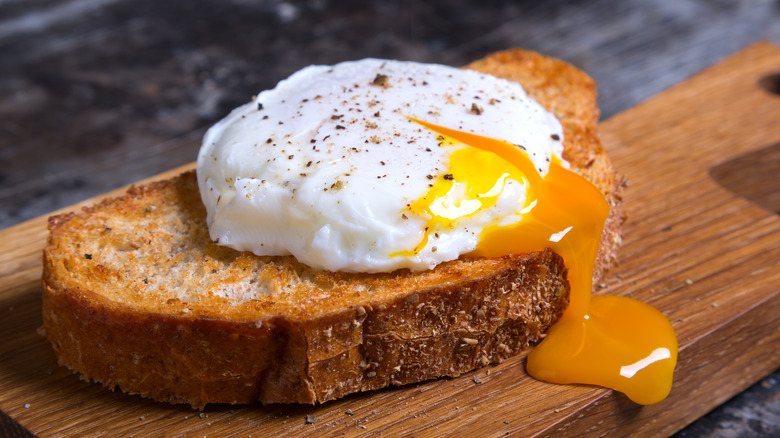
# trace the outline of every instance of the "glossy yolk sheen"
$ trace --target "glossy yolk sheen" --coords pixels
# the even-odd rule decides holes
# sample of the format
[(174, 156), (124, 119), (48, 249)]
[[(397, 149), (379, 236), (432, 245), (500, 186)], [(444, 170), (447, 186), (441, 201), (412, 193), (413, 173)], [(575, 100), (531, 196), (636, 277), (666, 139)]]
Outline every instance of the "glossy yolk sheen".
[[(445, 137), (450, 144), (461, 143), (472, 147), (456, 150), (452, 155), (447, 178), (439, 178), (423, 198), (411, 205), (410, 211), (430, 216), (427, 231), (438, 224), (446, 225), (494, 204), (507, 176), (526, 185), (527, 195), (522, 220), (514, 225), (486, 229), (473, 256), (495, 257), (550, 248), (564, 258), (570, 285), (570, 303), (562, 318), (550, 329), (546, 338), (528, 356), (527, 370), (534, 378), (555, 383), (578, 383), (599, 385), (621, 391), (638, 404), (652, 404), (663, 400), (670, 392), (677, 355), (677, 340), (669, 320), (658, 310), (634, 299), (616, 296), (591, 296), (593, 269), (604, 224), (610, 208), (600, 190), (580, 175), (566, 169), (554, 158), (547, 175), (543, 179), (523, 150), (509, 143), (414, 120)], [(444, 197), (459, 185), (465, 185), (466, 198), (456, 203), (444, 202)], [(424, 246), (428, 239), (427, 234), (416, 250)]]

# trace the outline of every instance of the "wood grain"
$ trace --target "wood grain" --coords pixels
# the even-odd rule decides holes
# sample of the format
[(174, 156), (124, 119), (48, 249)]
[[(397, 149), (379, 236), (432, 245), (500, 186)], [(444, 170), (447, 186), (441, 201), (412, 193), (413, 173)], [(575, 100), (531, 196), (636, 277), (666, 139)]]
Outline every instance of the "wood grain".
[[(765, 149), (769, 155), (780, 138), (780, 98), (757, 85), (761, 78), (780, 69), (780, 48), (764, 42), (743, 51), (650, 100), (603, 123), (602, 136), (617, 168), (632, 182), (625, 199), (629, 216), (620, 266), (599, 292), (631, 296), (660, 308), (673, 322), (681, 347), (674, 388), (667, 401), (641, 408), (615, 392), (593, 387), (552, 385), (530, 379), (524, 371), (524, 355), (461, 377), (354, 395), (320, 406), (209, 406), (203, 413), (113, 392), (80, 379), (57, 365), (52, 351), (35, 330), (40, 326), (40, 253), (45, 237), (45, 218), (38, 218), (0, 232), (0, 410), (38, 436), (215, 435), (333, 435), (362, 436), (376, 433), (413, 436), (454, 435), (473, 430), (484, 436), (500, 436), (508, 432), (525, 435), (669, 435), (780, 366), (780, 216), (740, 196), (735, 188), (722, 186), (712, 177), (712, 168), (751, 162), (744, 158)], [(730, 185), (773, 184), (767, 178), (754, 178), (755, 183), (723, 182)], [(762, 186), (760, 194), (780, 191)]]

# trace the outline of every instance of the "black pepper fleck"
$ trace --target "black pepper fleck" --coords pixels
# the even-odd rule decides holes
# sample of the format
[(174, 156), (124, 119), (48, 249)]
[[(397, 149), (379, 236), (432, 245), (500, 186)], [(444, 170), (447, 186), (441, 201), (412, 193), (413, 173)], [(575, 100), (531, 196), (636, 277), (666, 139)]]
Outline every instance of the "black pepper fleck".
[(386, 75), (380, 74), (378, 73), (375, 77), (371, 83), (373, 85), (380, 86), (386, 88), (389, 86), (388, 81), (388, 76)]

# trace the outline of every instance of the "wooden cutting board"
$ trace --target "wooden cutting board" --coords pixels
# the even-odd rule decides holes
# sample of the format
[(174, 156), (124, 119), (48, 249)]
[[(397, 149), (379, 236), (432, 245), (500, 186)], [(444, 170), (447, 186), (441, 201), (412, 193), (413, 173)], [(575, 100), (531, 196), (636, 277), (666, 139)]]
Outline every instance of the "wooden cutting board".
[[(613, 391), (587, 386), (559, 386), (536, 381), (526, 375), (523, 356), (458, 377), (355, 395), (319, 406), (211, 406), (201, 412), (113, 392), (84, 381), (57, 365), (52, 350), (36, 332), (41, 323), (40, 253), (47, 233), (43, 216), (0, 232), (0, 410), (38, 436), (212, 436), (367, 435), (406, 436), (463, 435), (497, 436), (512, 432), (521, 435), (670, 435), (780, 366), (780, 215), (780, 70), (780, 47), (759, 42), (652, 99), (603, 123), (602, 138), (618, 170), (631, 181), (624, 200), (629, 215), (620, 265), (598, 292), (631, 296), (661, 309), (672, 321), (681, 347), (671, 397), (656, 405), (640, 407)], [(179, 168), (158, 177), (179, 173)]]

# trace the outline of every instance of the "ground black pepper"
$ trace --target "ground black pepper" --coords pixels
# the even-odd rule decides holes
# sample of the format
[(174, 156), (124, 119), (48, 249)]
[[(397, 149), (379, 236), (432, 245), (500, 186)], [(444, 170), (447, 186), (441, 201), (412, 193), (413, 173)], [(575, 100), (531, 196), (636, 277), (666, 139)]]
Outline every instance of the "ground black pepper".
[(389, 86), (388, 81), (388, 76), (386, 75), (380, 74), (378, 73), (375, 77), (371, 83), (373, 85), (380, 86), (386, 88)]

